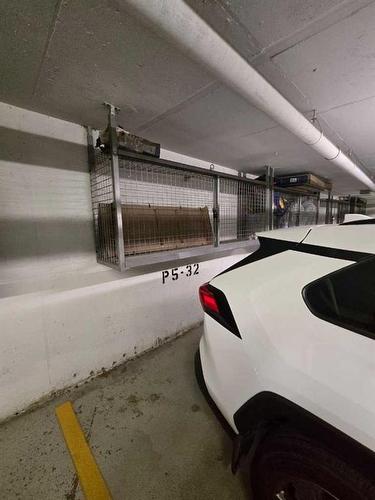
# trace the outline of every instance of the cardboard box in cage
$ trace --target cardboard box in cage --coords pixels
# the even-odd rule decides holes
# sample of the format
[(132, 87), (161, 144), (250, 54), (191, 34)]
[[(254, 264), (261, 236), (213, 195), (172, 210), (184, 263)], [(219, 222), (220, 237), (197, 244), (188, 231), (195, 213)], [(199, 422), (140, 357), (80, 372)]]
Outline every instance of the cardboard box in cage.
[[(122, 212), (125, 255), (134, 255), (160, 251), (173, 250), (213, 244), (213, 235), (208, 207), (183, 207), (121, 204)], [(105, 260), (114, 257), (116, 252), (115, 241), (115, 226), (114, 207), (113, 203), (109, 204), (100, 203), (98, 209), (98, 254), (100, 259)]]

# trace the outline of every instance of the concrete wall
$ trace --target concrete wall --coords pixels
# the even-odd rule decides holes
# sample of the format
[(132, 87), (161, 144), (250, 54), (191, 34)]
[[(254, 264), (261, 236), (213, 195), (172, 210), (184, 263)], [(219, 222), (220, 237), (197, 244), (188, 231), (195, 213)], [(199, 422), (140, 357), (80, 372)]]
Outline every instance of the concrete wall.
[(95, 258), (92, 252), (93, 240), (89, 177), (87, 165), (86, 132), (83, 127), (0, 103), (0, 282), (27, 276), (38, 276), (47, 272), (57, 274), (95, 263)]
[[(199, 274), (189, 278), (185, 275), (176, 281), (162, 282), (160, 265), (119, 273), (96, 263), (92, 222), (89, 178), (87, 162), (85, 130), (80, 126), (0, 103), (0, 343), (0, 419), (9, 417), (55, 391), (79, 382), (142, 352), (187, 329), (201, 320), (202, 316), (197, 297), (198, 286), (243, 256), (237, 254), (200, 262)], [(163, 264), (167, 267), (186, 266), (187, 262)]]

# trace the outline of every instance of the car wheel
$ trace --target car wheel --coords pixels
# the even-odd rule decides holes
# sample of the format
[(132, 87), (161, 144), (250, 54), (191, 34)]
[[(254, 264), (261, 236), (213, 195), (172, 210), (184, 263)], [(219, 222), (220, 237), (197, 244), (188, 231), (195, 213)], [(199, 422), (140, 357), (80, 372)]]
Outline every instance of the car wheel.
[(252, 463), (250, 478), (253, 492), (254, 500), (375, 500), (375, 482), (364, 477), (350, 465), (350, 456), (347, 463), (309, 438), (287, 429), (281, 430), (267, 436), (257, 450)]

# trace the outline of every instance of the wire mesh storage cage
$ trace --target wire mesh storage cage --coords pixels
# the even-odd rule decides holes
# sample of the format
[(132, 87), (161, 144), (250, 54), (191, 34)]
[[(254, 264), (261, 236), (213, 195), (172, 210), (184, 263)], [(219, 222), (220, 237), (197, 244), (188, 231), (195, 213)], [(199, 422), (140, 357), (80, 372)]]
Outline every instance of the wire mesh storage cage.
[[(127, 257), (202, 247), (209, 248), (227, 242), (241, 241), (251, 238), (258, 231), (266, 229), (266, 188), (264, 184), (239, 179), (222, 177), (208, 170), (185, 168), (179, 164), (178, 168), (169, 162), (157, 161), (127, 153), (118, 155), (118, 174), (124, 254)], [(118, 267), (120, 263), (119, 246), (116, 242), (119, 236), (118, 220), (116, 216), (115, 183), (110, 155), (96, 148), (91, 167), (91, 185), (97, 258), (99, 262)]]
[(193, 255), (193, 250), (208, 253), (217, 246), (250, 240), (257, 233), (264, 230), (322, 223), (342, 222), (346, 213), (350, 210), (349, 200), (320, 199), (318, 193), (273, 187), (272, 182), (263, 182), (182, 164), (123, 150), (93, 148), (92, 141), (89, 147), (92, 199), (97, 261), (120, 270), (132, 265), (140, 265), (139, 257), (143, 257), (142, 264)]

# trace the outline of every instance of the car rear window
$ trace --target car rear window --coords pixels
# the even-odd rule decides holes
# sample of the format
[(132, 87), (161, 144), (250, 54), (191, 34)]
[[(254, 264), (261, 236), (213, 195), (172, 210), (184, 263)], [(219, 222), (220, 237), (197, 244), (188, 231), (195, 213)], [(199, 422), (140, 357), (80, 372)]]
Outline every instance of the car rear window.
[(303, 291), (304, 300), (312, 313), (322, 319), (369, 337), (375, 339), (375, 258), (367, 259), (339, 270), (315, 281), (306, 286)]

